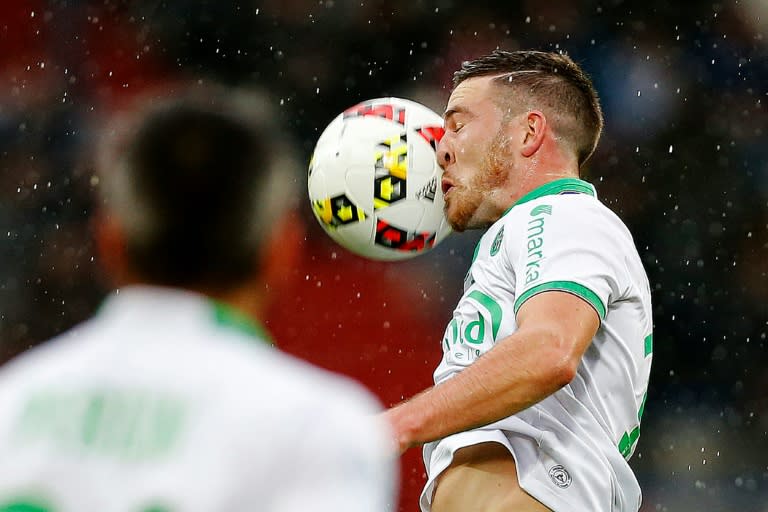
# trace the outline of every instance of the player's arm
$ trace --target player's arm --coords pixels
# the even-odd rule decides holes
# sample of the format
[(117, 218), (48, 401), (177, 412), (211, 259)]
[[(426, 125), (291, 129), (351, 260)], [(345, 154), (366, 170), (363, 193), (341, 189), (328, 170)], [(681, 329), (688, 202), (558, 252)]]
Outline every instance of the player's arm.
[(560, 291), (547, 291), (529, 298), (517, 312), (518, 331), (500, 341), (489, 351), (468, 367), (450, 379), (419, 394), (384, 413), (394, 429), (401, 452), (410, 447), (497, 421), (537, 403), (567, 384), (574, 378), (582, 357), (601, 323), (598, 314), (588, 302), (575, 295)]

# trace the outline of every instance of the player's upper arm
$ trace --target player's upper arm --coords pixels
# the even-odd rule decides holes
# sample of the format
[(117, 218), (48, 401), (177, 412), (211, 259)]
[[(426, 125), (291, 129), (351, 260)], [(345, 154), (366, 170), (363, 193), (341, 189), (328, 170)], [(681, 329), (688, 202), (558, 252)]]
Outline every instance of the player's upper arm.
[(569, 382), (575, 375), (582, 356), (589, 346), (600, 324), (600, 319), (594, 308), (580, 297), (563, 291), (547, 291), (534, 296), (521, 305), (517, 315), (518, 332), (522, 334), (529, 333), (540, 338), (545, 337), (549, 340), (551, 345), (557, 348), (556, 355), (557, 360), (549, 364), (561, 368), (563, 384)]

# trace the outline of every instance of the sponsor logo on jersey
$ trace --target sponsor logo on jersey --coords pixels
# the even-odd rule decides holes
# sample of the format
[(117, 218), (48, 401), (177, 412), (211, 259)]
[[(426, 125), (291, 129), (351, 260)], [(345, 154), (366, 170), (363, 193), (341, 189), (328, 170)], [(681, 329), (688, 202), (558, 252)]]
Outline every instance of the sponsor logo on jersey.
[(543, 233), (544, 233), (546, 215), (552, 215), (552, 205), (540, 205), (533, 208), (530, 213), (530, 218), (527, 225), (527, 236), (526, 245), (527, 251), (525, 273), (525, 285), (535, 282), (540, 276), (540, 267), (541, 263), (544, 258), (544, 253), (543, 249), (544, 243)]
[(566, 488), (570, 486), (572, 482), (571, 476), (567, 470), (561, 465), (555, 465), (549, 469), (548, 473), (553, 483), (557, 486), (561, 488)]

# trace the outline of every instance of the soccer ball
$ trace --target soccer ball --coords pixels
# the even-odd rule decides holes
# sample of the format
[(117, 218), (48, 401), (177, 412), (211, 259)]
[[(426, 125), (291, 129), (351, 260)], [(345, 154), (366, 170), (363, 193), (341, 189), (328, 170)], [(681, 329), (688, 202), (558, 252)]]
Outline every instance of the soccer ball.
[(444, 132), (442, 118), (430, 109), (416, 102), (398, 98), (379, 98), (360, 103), (344, 111), (329, 124), (318, 140), (309, 166), (308, 189), (313, 212), (323, 228), (336, 242), (358, 255), (377, 260), (403, 260), (427, 252), (443, 240), (452, 231), (443, 214), (444, 201), (440, 182), (442, 172), (436, 161), (435, 150)]

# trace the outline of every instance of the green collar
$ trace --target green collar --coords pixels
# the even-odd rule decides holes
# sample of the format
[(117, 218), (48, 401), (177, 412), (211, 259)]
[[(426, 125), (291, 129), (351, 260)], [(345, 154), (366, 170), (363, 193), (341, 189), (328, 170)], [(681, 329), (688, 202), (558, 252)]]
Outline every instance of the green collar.
[(504, 212), (504, 216), (516, 206), (548, 195), (556, 195), (573, 193), (586, 194), (594, 197), (596, 194), (594, 187), (589, 183), (577, 178), (562, 178), (545, 184), (529, 192), (520, 198)]
[(270, 345), (274, 345), (272, 338), (263, 327), (244, 314), (228, 305), (217, 301), (212, 301), (214, 319), (217, 325), (226, 328), (233, 329), (249, 336), (260, 340)]

